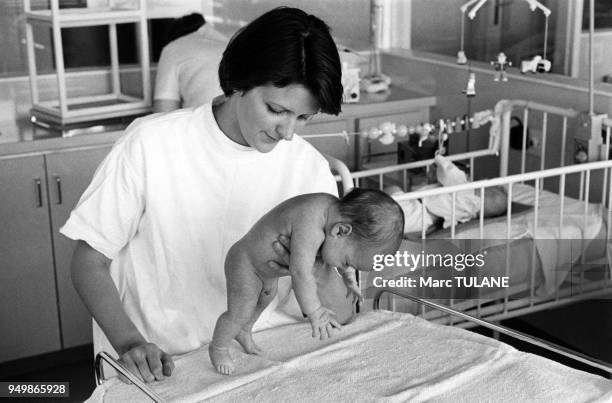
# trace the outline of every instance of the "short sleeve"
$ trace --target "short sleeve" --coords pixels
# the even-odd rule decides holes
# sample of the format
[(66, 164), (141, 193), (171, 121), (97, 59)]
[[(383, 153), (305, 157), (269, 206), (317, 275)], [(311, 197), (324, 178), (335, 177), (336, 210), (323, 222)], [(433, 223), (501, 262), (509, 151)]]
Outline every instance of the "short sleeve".
[(180, 95), (178, 75), (176, 63), (176, 60), (173, 60), (171, 49), (167, 46), (163, 48), (158, 64), (156, 76), (154, 95), (154, 100), (159, 100), (163, 99), (180, 101)]
[(144, 183), (144, 161), (141, 149), (137, 141), (130, 139), (130, 128), (125, 135), (113, 148), (109, 154), (97, 169), (90, 184), (81, 197), (77, 205), (72, 212), (68, 220), (60, 230), (62, 234), (74, 240), (82, 240), (110, 259), (114, 259), (122, 248), (132, 239), (137, 230), (145, 210)]

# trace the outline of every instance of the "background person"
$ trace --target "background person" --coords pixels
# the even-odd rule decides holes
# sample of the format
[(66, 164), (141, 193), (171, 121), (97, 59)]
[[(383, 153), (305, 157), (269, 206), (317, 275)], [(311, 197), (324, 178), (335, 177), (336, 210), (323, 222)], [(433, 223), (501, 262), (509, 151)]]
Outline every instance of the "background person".
[(154, 101), (153, 106), (154, 112), (165, 112), (181, 108), (195, 107), (204, 104), (222, 93), (219, 83), (218, 68), (223, 52), (228, 41), (226, 37), (215, 30), (211, 25), (207, 24), (202, 14), (194, 13), (175, 20), (170, 28), (169, 35), (170, 42), (163, 49), (158, 64), (154, 92)]

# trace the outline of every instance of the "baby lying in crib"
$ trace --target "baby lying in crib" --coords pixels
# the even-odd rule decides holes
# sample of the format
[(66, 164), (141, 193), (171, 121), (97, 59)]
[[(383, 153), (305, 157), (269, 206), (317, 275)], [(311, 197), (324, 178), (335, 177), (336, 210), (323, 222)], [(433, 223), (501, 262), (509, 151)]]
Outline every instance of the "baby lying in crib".
[[(452, 221), (452, 193), (426, 197), (425, 209), (426, 215), (422, 217), (422, 209), (420, 200), (415, 199), (398, 201), (405, 215), (405, 222), (404, 233), (421, 232), (421, 221), (425, 220), (425, 228), (431, 228), (439, 220), (443, 220), (443, 228), (451, 227)], [(456, 192), (455, 201), (455, 221), (462, 223), (477, 217), (480, 211), (480, 190)], [(441, 186), (450, 186), (468, 183), (466, 174), (449, 160), (441, 155), (436, 155), (435, 160), (437, 180)], [(504, 188), (500, 186), (485, 188), (484, 199), (484, 218), (501, 215), (506, 212), (507, 204), (507, 194)], [(391, 186), (384, 189), (387, 194), (395, 197), (404, 193), (399, 186)]]
[(299, 306), (311, 323), (313, 337), (327, 338), (341, 325), (333, 318), (333, 312), (322, 306), (317, 293), (317, 288), (312, 270), (318, 256), (331, 267), (337, 267), (350, 293), (361, 296), (353, 269), (368, 271), (372, 268), (374, 254), (394, 254), (401, 242), (404, 219), (400, 206), (385, 193), (375, 190), (354, 189), (341, 199), (325, 193), (316, 193), (297, 196), (278, 205), (259, 220), (248, 233), (231, 247), (224, 262), (228, 297), (228, 310), (218, 318), (209, 348), (209, 354), (213, 365), (218, 372), (228, 375), (234, 372), (234, 365), (229, 353), (229, 346), (235, 338), (248, 354), (261, 354), (261, 350), (253, 341), (251, 333), (253, 325), (265, 308), (277, 294), (278, 276), (266, 263), (277, 258), (270, 245), (282, 234), (291, 238), (289, 270), (291, 274), (293, 287)]

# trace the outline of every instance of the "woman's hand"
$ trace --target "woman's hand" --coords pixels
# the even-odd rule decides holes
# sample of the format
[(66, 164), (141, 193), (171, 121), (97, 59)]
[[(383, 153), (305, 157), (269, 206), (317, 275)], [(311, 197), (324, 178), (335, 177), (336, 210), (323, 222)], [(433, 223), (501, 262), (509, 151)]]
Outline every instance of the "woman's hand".
[(274, 251), (278, 256), (278, 260), (274, 260), (268, 261), (268, 266), (272, 269), (279, 273), (279, 276), (286, 276), (290, 275), (289, 267), (290, 261), (290, 246), (291, 241), (289, 237), (282, 235), (280, 235), (278, 239), (273, 242), (272, 247)]
[[(153, 343), (141, 342), (129, 347), (126, 352), (122, 354), (119, 360), (128, 370), (145, 382), (161, 381), (167, 376), (171, 376), (174, 369), (174, 364), (170, 355), (166, 353)], [(119, 375), (120, 380), (125, 383), (130, 384), (129, 380), (122, 375)]]

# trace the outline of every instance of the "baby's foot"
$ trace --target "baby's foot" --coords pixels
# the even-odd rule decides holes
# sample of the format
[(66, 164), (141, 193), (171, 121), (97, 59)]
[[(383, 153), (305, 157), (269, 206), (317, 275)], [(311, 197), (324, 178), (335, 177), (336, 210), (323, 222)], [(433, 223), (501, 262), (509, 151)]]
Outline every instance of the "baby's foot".
[(216, 347), (211, 344), (209, 347), (209, 355), (212, 363), (215, 369), (220, 373), (225, 375), (229, 375), (233, 373), (235, 369), (234, 365), (229, 353), (229, 348)]
[(247, 354), (262, 355), (264, 351), (255, 343), (252, 337), (251, 331), (241, 330), (236, 339), (243, 348)]

